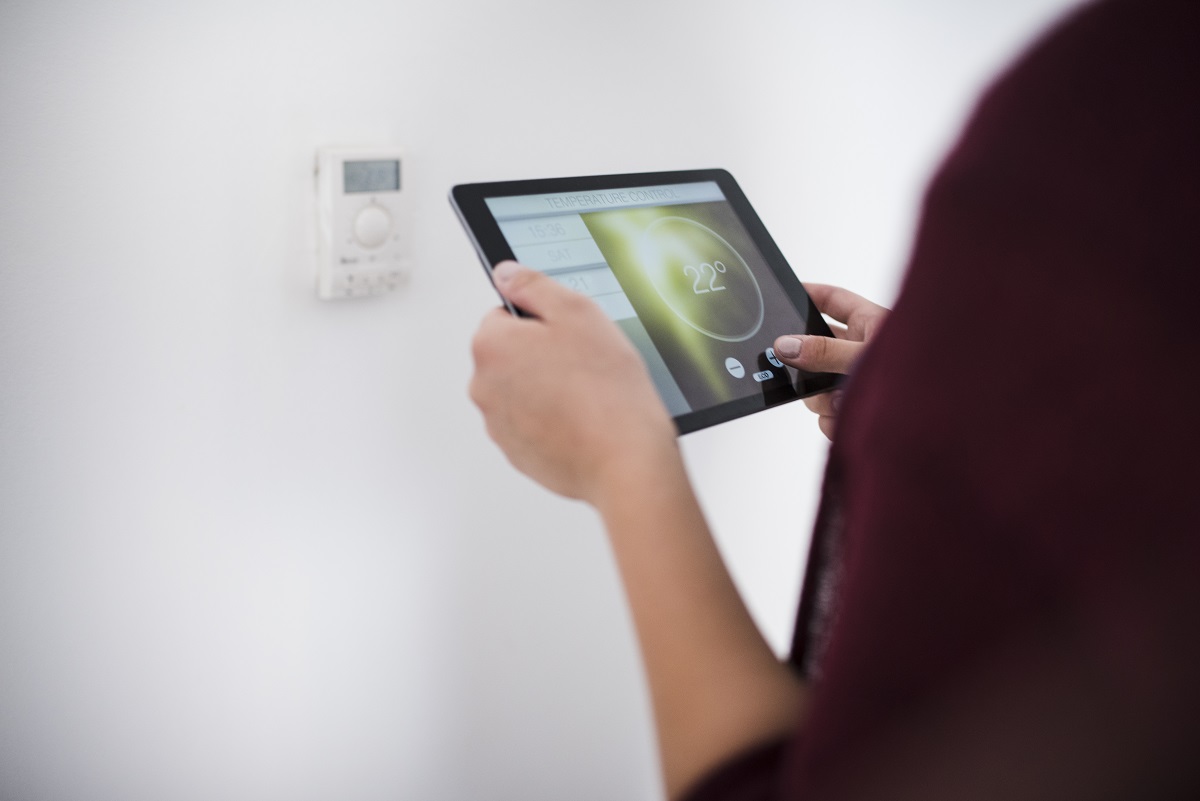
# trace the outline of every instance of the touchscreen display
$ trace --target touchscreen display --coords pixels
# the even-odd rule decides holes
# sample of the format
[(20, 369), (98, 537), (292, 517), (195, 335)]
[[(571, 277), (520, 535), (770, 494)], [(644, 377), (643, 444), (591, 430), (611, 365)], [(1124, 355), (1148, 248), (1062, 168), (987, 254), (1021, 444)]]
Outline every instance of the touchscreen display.
[(484, 201), (517, 260), (592, 298), (624, 331), (640, 351), (670, 412), (676, 416), (749, 396), (794, 395), (791, 377), (770, 348), (776, 336), (806, 331), (806, 325), (715, 180), (699, 182), (560, 193), (495, 197)]

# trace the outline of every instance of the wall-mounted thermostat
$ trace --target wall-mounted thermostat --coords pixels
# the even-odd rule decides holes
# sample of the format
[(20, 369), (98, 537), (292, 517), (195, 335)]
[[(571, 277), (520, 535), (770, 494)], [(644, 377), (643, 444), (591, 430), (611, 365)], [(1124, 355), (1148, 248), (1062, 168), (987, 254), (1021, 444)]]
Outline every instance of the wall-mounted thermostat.
[(332, 148), (318, 149), (316, 168), (318, 219), (318, 260), (317, 293), (321, 299), (351, 298), (382, 294), (396, 288), (405, 277), (410, 267), (410, 225), (406, 192), (402, 191), (402, 160), (400, 149)]

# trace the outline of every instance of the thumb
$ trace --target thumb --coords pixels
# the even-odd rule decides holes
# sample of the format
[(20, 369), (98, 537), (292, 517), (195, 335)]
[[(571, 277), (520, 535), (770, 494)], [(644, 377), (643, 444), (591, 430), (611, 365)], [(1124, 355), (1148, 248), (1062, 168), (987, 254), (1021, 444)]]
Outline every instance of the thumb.
[(786, 364), (809, 372), (848, 373), (861, 354), (864, 343), (812, 335), (792, 335), (779, 337), (774, 344), (776, 356)]
[(514, 261), (502, 261), (493, 268), (492, 275), (495, 286), (503, 297), (523, 311), (541, 319), (553, 318), (567, 300), (575, 293), (543, 273), (525, 267)]

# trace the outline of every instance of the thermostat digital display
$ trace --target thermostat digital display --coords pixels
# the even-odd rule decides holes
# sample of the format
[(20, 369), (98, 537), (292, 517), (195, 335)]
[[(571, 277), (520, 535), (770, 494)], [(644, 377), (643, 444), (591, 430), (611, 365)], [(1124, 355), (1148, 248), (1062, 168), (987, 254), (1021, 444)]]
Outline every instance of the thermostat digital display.
[(343, 165), (343, 185), (345, 193), (354, 193), (388, 191), (400, 191), (400, 160), (384, 160), (382, 161), (346, 161)]

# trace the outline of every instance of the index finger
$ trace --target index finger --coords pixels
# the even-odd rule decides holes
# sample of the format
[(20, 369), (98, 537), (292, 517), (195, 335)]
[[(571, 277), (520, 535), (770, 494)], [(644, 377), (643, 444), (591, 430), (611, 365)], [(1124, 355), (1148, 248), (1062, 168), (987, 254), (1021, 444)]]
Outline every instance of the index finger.
[(827, 315), (846, 324), (854, 313), (869, 309), (878, 308), (876, 304), (850, 291), (840, 287), (816, 283), (803, 283), (804, 287), (821, 313)]
[(510, 335), (510, 332), (525, 326), (540, 322), (535, 319), (515, 317), (504, 306), (494, 308), (484, 315), (476, 331), (475, 337), (476, 341), (490, 341)]
[(582, 296), (542, 272), (524, 267), (513, 261), (504, 261), (493, 267), (492, 275), (495, 285), (504, 298), (529, 314), (544, 320), (572, 314), (578, 310), (577, 301)]

